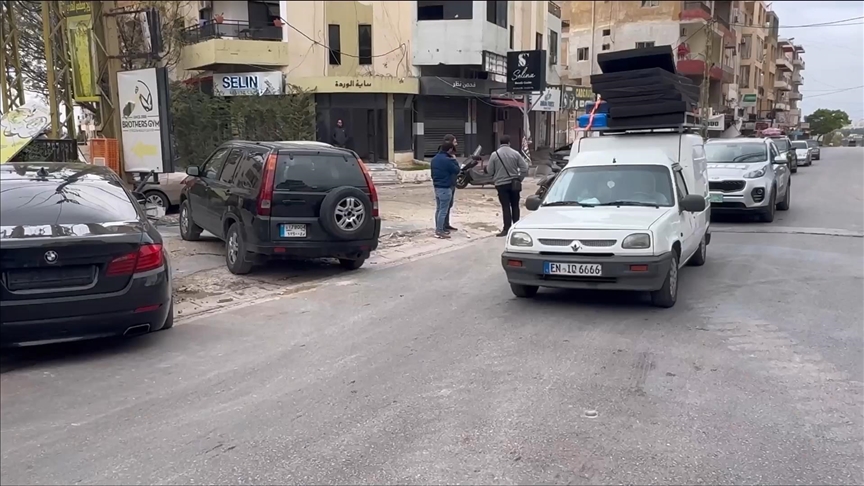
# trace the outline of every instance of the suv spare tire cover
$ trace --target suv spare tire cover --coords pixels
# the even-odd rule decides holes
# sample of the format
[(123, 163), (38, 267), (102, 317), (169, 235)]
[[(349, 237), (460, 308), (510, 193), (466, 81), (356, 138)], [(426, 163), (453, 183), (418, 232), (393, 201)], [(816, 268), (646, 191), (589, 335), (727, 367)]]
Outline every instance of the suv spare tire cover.
[[(372, 223), (372, 204), (369, 196), (361, 190), (355, 187), (349, 186), (342, 186), (333, 189), (327, 194), (321, 203), (319, 221), (325, 231), (336, 238), (343, 240), (362, 239), (366, 237), (367, 229)], [(365, 213), (362, 223), (355, 229), (350, 231), (342, 229), (337, 223), (336, 214), (336, 209), (340, 202), (348, 198), (354, 198), (362, 203)]]

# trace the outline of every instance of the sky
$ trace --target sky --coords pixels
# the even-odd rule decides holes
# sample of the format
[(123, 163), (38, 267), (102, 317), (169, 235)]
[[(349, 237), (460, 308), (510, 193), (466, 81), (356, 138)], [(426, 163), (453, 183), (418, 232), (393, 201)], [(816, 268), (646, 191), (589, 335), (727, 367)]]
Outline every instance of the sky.
[[(784, 38), (794, 38), (793, 43), (802, 45), (807, 52), (802, 56), (805, 62), (804, 83), (800, 90), (803, 94), (802, 112), (805, 116), (820, 108), (845, 110), (853, 122), (864, 118), (864, 31), (864, 20), (855, 20), (847, 23), (858, 25), (792, 28), (796, 26), (828, 22), (857, 17), (864, 17), (864, 1), (775, 1), (769, 6), (779, 17), (780, 28), (779, 35)], [(840, 92), (835, 91), (855, 87), (859, 88)]]

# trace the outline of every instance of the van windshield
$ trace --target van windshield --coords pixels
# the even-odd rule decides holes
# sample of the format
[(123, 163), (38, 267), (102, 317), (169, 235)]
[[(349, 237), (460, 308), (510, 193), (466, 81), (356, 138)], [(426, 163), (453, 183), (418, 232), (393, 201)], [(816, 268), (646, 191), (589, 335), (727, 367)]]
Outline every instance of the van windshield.
[(674, 202), (671, 175), (669, 168), (661, 165), (612, 165), (604, 166), (576, 167), (565, 169), (554, 182), (544, 200), (543, 206), (651, 206), (672, 207)]
[(706, 158), (709, 163), (729, 163), (756, 162), (769, 160), (765, 143), (758, 143), (712, 142), (705, 145)]

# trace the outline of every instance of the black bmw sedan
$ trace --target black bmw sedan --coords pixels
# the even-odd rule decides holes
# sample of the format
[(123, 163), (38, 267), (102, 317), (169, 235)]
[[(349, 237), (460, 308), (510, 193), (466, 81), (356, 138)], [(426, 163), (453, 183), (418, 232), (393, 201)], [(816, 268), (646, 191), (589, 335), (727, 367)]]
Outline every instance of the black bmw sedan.
[(52, 343), (121, 335), (131, 336), (173, 327), (172, 285), (169, 260), (160, 235), (148, 220), (140, 196), (125, 189), (119, 177), (107, 168), (79, 163), (27, 163), (0, 164), (0, 343), (3, 347)]

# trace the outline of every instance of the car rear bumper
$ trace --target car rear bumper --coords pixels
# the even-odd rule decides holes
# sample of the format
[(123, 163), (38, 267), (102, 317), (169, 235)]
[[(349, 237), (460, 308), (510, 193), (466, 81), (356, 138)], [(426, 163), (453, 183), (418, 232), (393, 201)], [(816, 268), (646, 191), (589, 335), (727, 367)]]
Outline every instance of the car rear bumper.
[(166, 267), (155, 272), (149, 272), (133, 278), (125, 289), (117, 293), (78, 297), (63, 297), (34, 300), (0, 302), (0, 343), (3, 347), (44, 344), (123, 335), (128, 331), (135, 333), (159, 330), (165, 323), (171, 310), (172, 290), (169, 271)]
[[(673, 253), (668, 253), (658, 256), (635, 256), (587, 257), (576, 255), (543, 255), (503, 252), (501, 259), (508, 281), (512, 284), (570, 289), (624, 290), (641, 291), (653, 291), (661, 288), (668, 273)], [(602, 264), (602, 277), (574, 277), (544, 274), (544, 262)], [(521, 267), (511, 265), (510, 261), (521, 261)], [(633, 270), (631, 266), (643, 266), (645, 269)]]
[(247, 245), (247, 250), (253, 253), (274, 257), (309, 258), (324, 258), (328, 257), (341, 258), (347, 258), (366, 257), (378, 247), (381, 228), (381, 218), (375, 218), (373, 236), (369, 239), (344, 241), (335, 239), (320, 241), (299, 239), (295, 241), (287, 240), (281, 240), (277, 242), (264, 242)]

